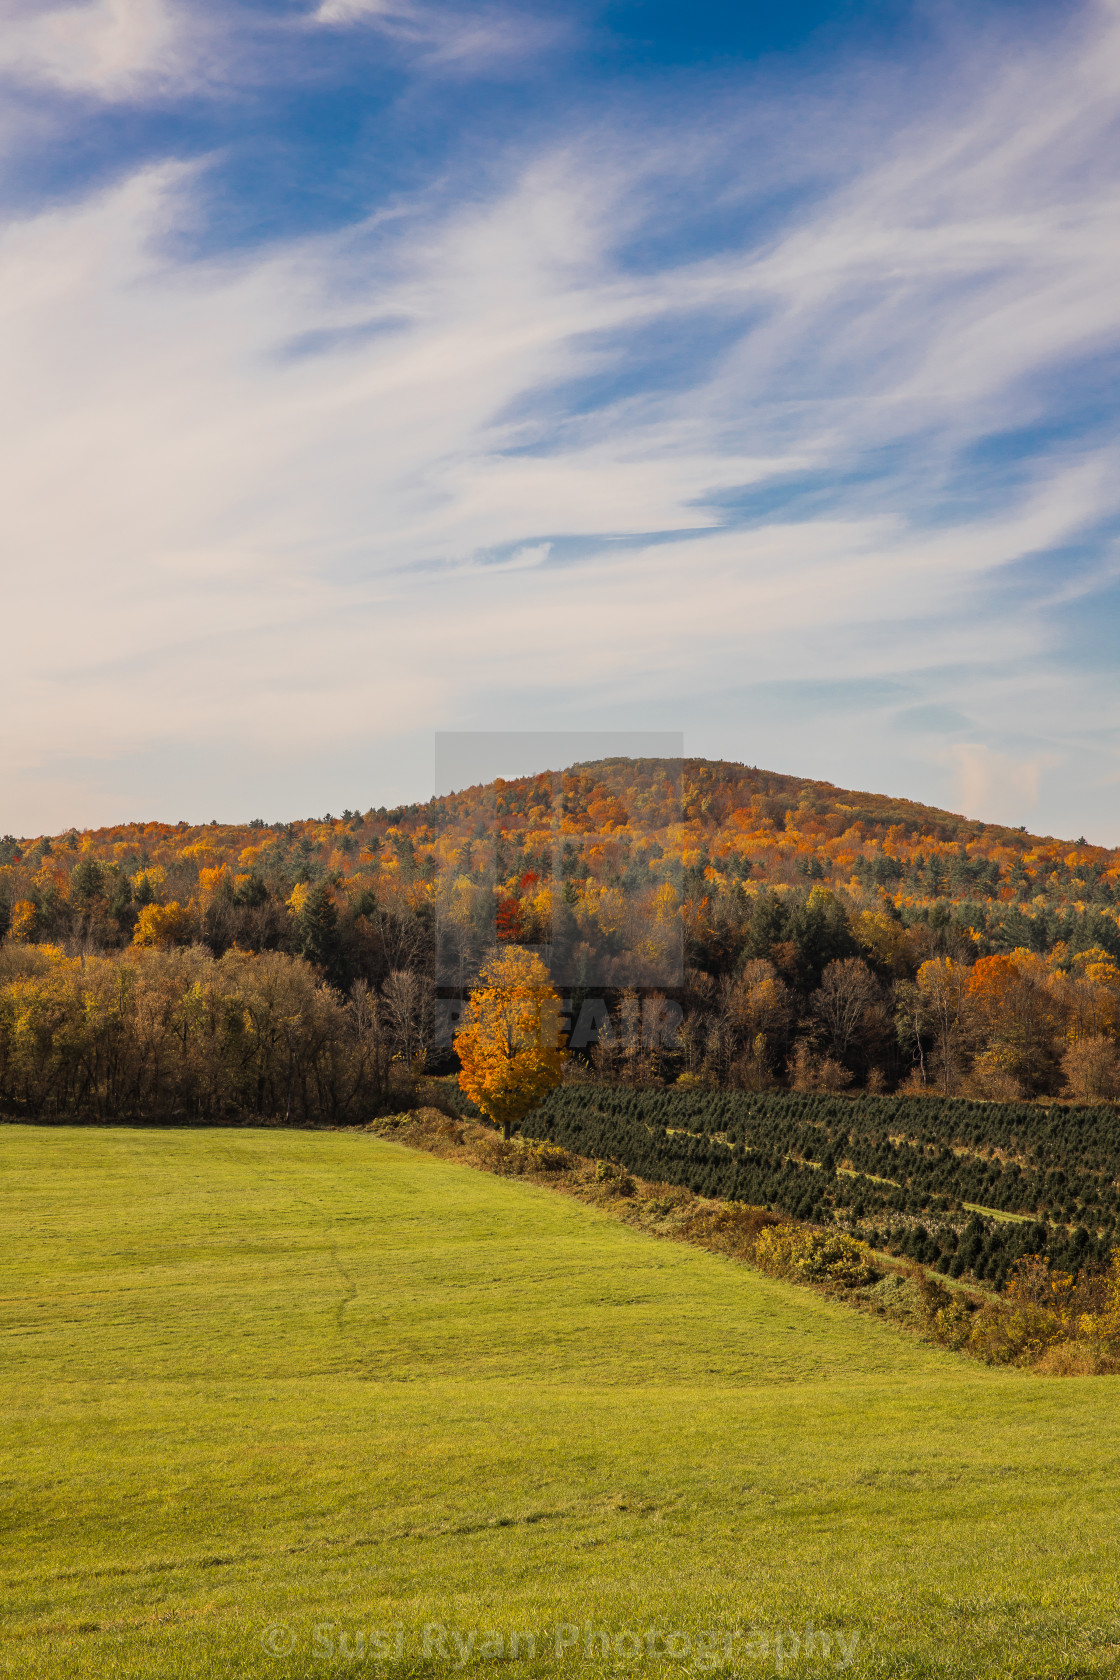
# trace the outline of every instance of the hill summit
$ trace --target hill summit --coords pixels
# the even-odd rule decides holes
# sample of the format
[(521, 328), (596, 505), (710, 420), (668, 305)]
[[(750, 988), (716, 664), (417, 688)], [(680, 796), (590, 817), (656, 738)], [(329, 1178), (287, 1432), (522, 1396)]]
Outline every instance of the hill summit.
[(462, 874), (478, 874), (486, 858), (495, 889), (523, 905), (528, 889), (552, 878), (637, 887), (640, 881), (672, 882), (684, 903), (714, 907), (729, 890), (787, 892), (814, 885), (888, 901), (898, 914), (960, 919), (998, 946), (1025, 945), (1038, 950), (1087, 935), (1078, 918), (1115, 925), (1120, 885), (1120, 851), (980, 821), (920, 803), (721, 761), (614, 759), (470, 787), (423, 803), (350, 810), (318, 819), (202, 825), (140, 821), (52, 836), (0, 839), (0, 917), (23, 938), (94, 937), (110, 945), (133, 936), (136, 914), (148, 904), (178, 901), (204, 914), (216, 902), (259, 912), (323, 881), (347, 905), (369, 900), (415, 910)]
[[(87, 989), (154, 986), (174, 1044), (175, 1023), (213, 993), (212, 1053), (240, 1068), (237, 1034), (264, 1004), (235, 1001), (288, 963), (298, 992), (326, 981), (340, 1045), (377, 1027), (379, 1054), (400, 1067), (450, 1055), (455, 1008), (496, 946), (517, 943), (541, 951), (570, 1011), (571, 1047), (607, 1074), (763, 1088), (786, 1081), (801, 1090), (926, 1088), (1006, 1099), (1043, 1094), (1120, 1095), (1119, 853), (969, 819), (940, 809), (740, 765), (700, 760), (611, 759), (465, 788), (423, 803), (268, 825), (134, 823), (0, 844), (0, 1049), (11, 1026), (11, 1069), (31, 1058), (16, 1082), (58, 1081), (75, 1044), (89, 1036)], [(46, 1019), (73, 1020), (58, 1043), (19, 1036), (33, 990)], [(99, 1038), (90, 1052), (90, 1080), (106, 1050)], [(99, 981), (94, 957), (120, 967)]]

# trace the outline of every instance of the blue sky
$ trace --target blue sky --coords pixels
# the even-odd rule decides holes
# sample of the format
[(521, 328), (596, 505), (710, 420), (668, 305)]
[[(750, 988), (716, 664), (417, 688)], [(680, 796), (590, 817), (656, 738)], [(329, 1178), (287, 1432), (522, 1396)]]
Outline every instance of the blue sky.
[(79, 6), (0, 0), (0, 290), (6, 620), (0, 829), (23, 833), (134, 818), (278, 817), (429, 796), (435, 730), (684, 730), (686, 750), (900, 794), (1062, 835), (1120, 844), (1117, 682), (1120, 356), (1120, 9), (1117, 5), (711, 4), (382, 0), (88, 0)]

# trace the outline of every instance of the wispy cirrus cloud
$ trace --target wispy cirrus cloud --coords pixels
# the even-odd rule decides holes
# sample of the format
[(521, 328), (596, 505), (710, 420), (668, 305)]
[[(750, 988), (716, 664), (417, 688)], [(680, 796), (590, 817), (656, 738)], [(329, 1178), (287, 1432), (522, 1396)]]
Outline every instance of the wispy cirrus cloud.
[[(1111, 575), (1110, 524), (1120, 512), (1113, 462), (1118, 406), (1098, 376), (1120, 353), (1116, 20), (1099, 10), (1048, 47), (997, 51), (962, 90), (945, 67), (905, 114), (885, 82), (879, 133), (857, 132), (818, 94), (783, 113), (814, 162), (794, 191), (789, 135), (772, 128), (763, 82), (741, 112), (676, 111), (670, 130), (598, 117), (531, 159), (502, 159), (456, 203), (417, 195), (345, 231), (187, 261), (170, 237), (196, 217), (207, 179), (199, 168), (150, 166), (79, 202), (26, 217), (0, 232), (0, 321), (11, 395), (0, 438), (15, 487), (5, 511), (13, 623), (5, 675), (7, 827), (50, 823), (111, 814), (90, 783), (137, 788), (130, 810), (194, 753), (251, 757), (263, 779), (250, 802), (277, 810), (338, 802), (322, 785), (324, 744), (386, 766), (415, 731), (449, 724), (687, 723), (689, 747), (921, 794), (1039, 802), (1062, 764), (1081, 764), (1079, 827), (1092, 827), (1094, 730), (1117, 721), (1107, 685), (1063, 670), (1049, 614), (1057, 569), (1067, 602)], [(722, 204), (719, 235), (681, 232), (700, 199)], [(1008, 570), (1058, 550), (1017, 592), (998, 591)], [(780, 214), (759, 212), (777, 182), (786, 194)]]
[(537, 15), (519, 7), (490, 5), (469, 9), (423, 3), (419, 0), (323, 0), (309, 16), (314, 25), (344, 29), (360, 26), (375, 29), (394, 42), (415, 52), (428, 70), (470, 72), (520, 63), (573, 34), (573, 24), (559, 11)]
[(7, 6), (0, 35), (0, 74), (32, 85), (39, 84), (112, 101), (180, 85), (190, 56), (187, 22), (168, 0), (87, 0), (81, 5)]

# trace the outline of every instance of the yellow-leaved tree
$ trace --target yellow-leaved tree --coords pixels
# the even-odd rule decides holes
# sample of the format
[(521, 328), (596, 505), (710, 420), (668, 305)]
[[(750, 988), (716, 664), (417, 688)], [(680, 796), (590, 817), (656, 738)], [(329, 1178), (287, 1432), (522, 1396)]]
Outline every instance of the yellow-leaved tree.
[(512, 946), (492, 959), (480, 972), (480, 984), (473, 990), (454, 1043), (461, 1065), (459, 1084), (464, 1092), (492, 1122), (503, 1125), (504, 1138), (560, 1082), (567, 1051), (559, 1043), (559, 999), (540, 956)]
[(175, 901), (167, 905), (147, 904), (140, 910), (134, 930), (133, 944), (139, 947), (151, 947), (162, 948), (189, 943), (195, 928), (195, 918), (192, 908)]

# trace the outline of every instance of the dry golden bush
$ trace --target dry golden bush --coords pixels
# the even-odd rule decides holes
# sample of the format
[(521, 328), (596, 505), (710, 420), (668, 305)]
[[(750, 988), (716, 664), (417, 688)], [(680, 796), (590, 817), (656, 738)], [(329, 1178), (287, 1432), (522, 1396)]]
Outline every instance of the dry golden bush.
[(781, 1224), (762, 1229), (753, 1244), (753, 1259), (760, 1268), (772, 1275), (791, 1278), (800, 1281), (832, 1284), (848, 1288), (857, 1288), (871, 1282), (875, 1275), (868, 1246), (842, 1231), (829, 1231), (790, 1224)]

